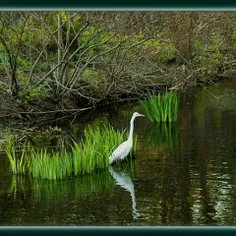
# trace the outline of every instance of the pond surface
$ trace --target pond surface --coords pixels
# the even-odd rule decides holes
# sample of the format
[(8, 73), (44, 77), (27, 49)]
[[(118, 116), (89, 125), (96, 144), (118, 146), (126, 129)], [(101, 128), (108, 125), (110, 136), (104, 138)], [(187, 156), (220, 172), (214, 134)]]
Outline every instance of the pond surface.
[[(70, 178), (59, 181), (38, 180), (28, 177), (12, 176), (8, 161), (3, 151), (0, 157), (0, 225), (80, 225), (91, 226), (108, 225), (115, 226), (129, 225), (133, 226), (186, 225), (236, 225), (236, 81), (231, 80), (203, 88), (197, 88), (181, 97), (179, 116), (177, 124), (167, 125), (154, 125), (145, 117), (138, 117), (135, 122), (135, 133), (138, 137), (138, 148), (135, 160), (125, 163), (120, 167), (114, 166), (89, 175)], [(141, 107), (135, 106), (126, 106), (116, 111), (93, 114), (88, 118), (97, 124), (104, 122), (109, 122), (118, 129), (122, 130), (128, 127), (133, 111), (141, 111)], [(79, 129), (79, 123), (66, 128), (74, 135)]]

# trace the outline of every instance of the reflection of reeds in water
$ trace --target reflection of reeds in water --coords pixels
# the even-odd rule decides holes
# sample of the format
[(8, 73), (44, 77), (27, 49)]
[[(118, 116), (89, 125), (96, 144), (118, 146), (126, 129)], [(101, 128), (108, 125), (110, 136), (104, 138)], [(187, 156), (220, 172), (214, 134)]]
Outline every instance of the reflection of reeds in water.
[[(36, 178), (49, 179), (61, 179), (69, 176), (73, 176), (81, 174), (90, 173), (97, 169), (102, 169), (108, 167), (108, 159), (111, 151), (121, 143), (128, 137), (128, 132), (122, 133), (113, 129), (110, 125), (105, 125), (101, 126), (88, 126), (84, 131), (83, 139), (78, 143), (74, 141), (70, 145), (66, 145), (62, 139), (60, 143), (61, 148), (57, 150), (49, 150), (44, 147), (35, 147), (29, 143), (25, 143), (20, 148), (18, 140), (13, 138), (10, 134), (6, 146), (6, 153), (9, 159), (13, 173), (16, 174), (29, 174)], [(135, 153), (137, 138), (135, 138), (133, 148), (131, 152), (131, 156)], [(71, 146), (68, 150), (67, 146)]]
[(151, 123), (148, 127), (145, 133), (144, 138), (144, 142), (148, 143), (148, 145), (158, 147), (164, 147), (168, 150), (171, 151), (175, 151), (179, 146), (180, 141), (178, 132), (177, 125), (176, 123)]
[[(8, 191), (9, 194), (13, 195), (14, 199), (18, 194), (22, 194), (26, 195), (30, 191), (33, 195), (35, 200), (47, 199), (51, 199), (51, 198), (60, 200), (62, 195), (60, 194), (63, 193), (63, 199), (66, 195), (70, 196), (73, 194), (77, 197), (91, 196), (91, 193), (106, 193), (106, 195), (112, 192), (116, 184), (114, 180), (110, 175), (108, 169), (96, 171), (92, 174), (88, 175), (84, 175), (80, 177), (71, 178), (67, 178), (60, 180), (55, 181), (38, 179), (31, 176), (17, 175), (12, 175), (12, 183)], [(134, 161), (133, 164), (129, 164), (123, 165), (118, 166), (120, 171), (125, 170), (133, 174), (134, 165)]]
[(12, 176), (12, 183), (9, 189), (9, 194), (13, 194), (15, 197), (17, 193), (23, 193), (24, 195), (30, 190), (37, 201), (43, 198), (49, 199), (51, 198), (59, 200), (62, 192), (64, 198), (67, 193), (69, 197), (69, 195), (74, 194), (77, 196), (89, 196), (93, 192), (109, 191), (115, 186), (114, 181), (110, 176), (108, 171), (104, 170), (93, 174), (94, 175), (89, 175), (83, 176), (79, 178), (68, 178), (61, 180), (55, 181), (32, 178), (31, 176), (15, 175)]
[(164, 92), (166, 93), (156, 95), (154, 94), (149, 94), (148, 100), (144, 101), (141, 102), (141, 105), (146, 116), (153, 122), (173, 122), (177, 120), (177, 116), (178, 110), (179, 100), (177, 95), (173, 92)]

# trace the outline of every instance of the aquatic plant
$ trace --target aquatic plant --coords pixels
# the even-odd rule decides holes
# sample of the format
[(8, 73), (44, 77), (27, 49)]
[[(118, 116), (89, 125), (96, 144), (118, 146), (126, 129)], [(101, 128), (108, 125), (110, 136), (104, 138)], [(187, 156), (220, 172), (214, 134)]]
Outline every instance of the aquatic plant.
[(47, 150), (42, 148), (40, 151), (36, 151), (32, 150), (31, 154), (32, 162), (32, 170), (31, 175), (32, 173), (33, 177), (45, 179), (61, 179), (65, 177), (71, 176), (72, 172), (73, 174), (72, 163), (71, 158), (67, 152), (63, 153), (63, 156), (62, 154), (57, 152), (50, 155), (47, 151)]
[[(9, 135), (6, 147), (6, 153), (10, 162), (11, 167), (13, 174), (29, 174), (36, 178), (49, 179), (54, 179), (54, 180), (76, 175), (90, 173), (97, 169), (105, 169), (108, 165), (108, 158), (111, 152), (114, 148), (128, 137), (128, 133), (117, 131), (109, 125), (104, 125), (102, 126), (87, 126), (84, 131), (82, 139), (78, 142), (73, 141), (68, 149), (62, 144), (62, 149), (57, 151), (53, 150), (49, 150), (43, 147), (35, 147), (29, 143), (24, 143), (21, 149), (17, 142), (19, 142), (16, 137)], [(137, 137), (135, 137), (133, 148), (130, 155), (133, 157), (136, 150)]]
[(25, 142), (23, 145), (24, 146), (20, 146), (19, 142), (16, 136), (11, 135), (10, 131), (8, 131), (8, 136), (5, 148), (6, 153), (10, 162), (11, 169), (14, 174), (19, 173), (26, 173), (27, 170), (29, 166), (28, 166), (30, 162), (26, 153), (29, 147), (29, 144)]
[(173, 122), (177, 120), (177, 116), (178, 110), (179, 101), (178, 97), (175, 93), (171, 91), (171, 92), (160, 93), (157, 95), (153, 94), (149, 94), (148, 100), (142, 101), (141, 100), (141, 104), (143, 111), (148, 118), (153, 122)]
[[(13, 196), (15, 200), (18, 194), (27, 194), (28, 185), (32, 191), (32, 194), (36, 200), (47, 199), (52, 199), (52, 198), (56, 201), (60, 201), (62, 197), (61, 193), (64, 192), (63, 197), (73, 195), (77, 196), (78, 200), (82, 196), (91, 197), (93, 192), (102, 192), (106, 191), (106, 194), (110, 194), (116, 186), (115, 181), (109, 172), (108, 169), (98, 170), (93, 173), (94, 174), (78, 176), (73, 178), (66, 179), (66, 178), (55, 181), (45, 179), (37, 178), (33, 178), (32, 176), (20, 175), (12, 175), (12, 181), (10, 186), (8, 190), (8, 194)], [(125, 171), (130, 173), (131, 177), (134, 177), (135, 164), (135, 160), (128, 162), (121, 162), (117, 163), (116, 167), (116, 171), (124, 172)]]

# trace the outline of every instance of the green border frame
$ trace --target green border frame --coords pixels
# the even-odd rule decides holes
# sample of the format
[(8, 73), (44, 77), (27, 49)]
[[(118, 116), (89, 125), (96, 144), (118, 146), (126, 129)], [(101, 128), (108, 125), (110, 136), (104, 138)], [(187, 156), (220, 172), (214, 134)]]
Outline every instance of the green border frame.
[(236, 233), (236, 227), (211, 227), (207, 226), (205, 227), (201, 226), (193, 227), (188, 226), (178, 227), (173, 226), (167, 227), (128, 227), (130, 226), (124, 227), (78, 227), (36, 227), (28, 226), (26, 227), (0, 227), (0, 234), (5, 236), (6, 235), (14, 236), (19, 235), (29, 236), (34, 235), (36, 236), (44, 234), (54, 234), (58, 236), (67, 235), (73, 236), (76, 235), (90, 235), (97, 236), (97, 234), (105, 236), (111, 236), (109, 235), (117, 236), (121, 234), (125, 234), (126, 235), (130, 234), (134, 234), (138, 236), (140, 235), (144, 235), (155, 236), (160, 236), (164, 235), (167, 236), (171, 235), (180, 236), (186, 235), (186, 236), (191, 234), (192, 236), (209, 234), (218, 235), (231, 236)]
[(192, 1), (186, 0), (155, 0), (141, 0), (137, 1), (133, 0), (96, 0), (85, 1), (77, 0), (49, 0), (51, 1), (43, 0), (0, 0), (0, 10), (15, 10), (19, 9), (23, 10), (28, 9), (48, 9), (52, 10), (59, 9), (69, 9), (92, 10), (139, 10), (150, 10), (161, 9), (176, 10), (180, 9), (184, 10), (189, 9), (204, 9), (208, 8), (216, 10), (222, 9), (223, 10), (232, 10), (232, 8), (236, 8), (236, 2), (233, 0), (196, 0)]
[[(236, 11), (236, 1), (232, 0), (198, 0), (193, 1), (181, 0), (161, 0), (163, 1), (146, 0), (142, 2), (137, 2), (133, 0), (102, 0), (98, 1), (82, 2), (78, 0), (65, 0), (67, 1), (57, 0), (0, 0), (0, 11), (15, 10), (13, 11), (24, 10), (61, 10), (59, 9), (68, 10), (113, 10), (111, 11), (140, 10), (168, 10), (173, 11), (190, 10), (197, 11), (195, 10), (220, 11)], [(23, 235), (25, 236), (32, 235), (36, 236), (44, 234), (51, 235), (49, 234), (54, 234), (58, 236), (65, 235), (94, 235), (100, 234), (104, 236), (126, 234), (147, 235), (166, 235), (164, 236), (173, 235), (187, 235), (191, 234), (193, 236), (202, 234), (223, 235), (231, 235), (236, 234), (236, 226), (215, 226), (217, 227), (209, 226), (161, 226), (151, 227), (147, 226), (143, 227), (128, 227), (130, 226), (123, 227), (111, 226), (107, 227), (103, 226), (102, 227), (68, 226), (59, 226), (55, 227), (41, 226), (0, 226), (0, 235)]]

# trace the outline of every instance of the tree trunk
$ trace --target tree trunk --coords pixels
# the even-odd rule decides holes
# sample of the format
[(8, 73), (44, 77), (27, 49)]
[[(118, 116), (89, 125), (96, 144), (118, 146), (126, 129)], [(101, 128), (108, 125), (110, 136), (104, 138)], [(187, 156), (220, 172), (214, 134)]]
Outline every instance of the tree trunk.
[(13, 96), (17, 96), (18, 94), (18, 84), (17, 80), (16, 71), (15, 69), (12, 70), (11, 81), (11, 92)]

